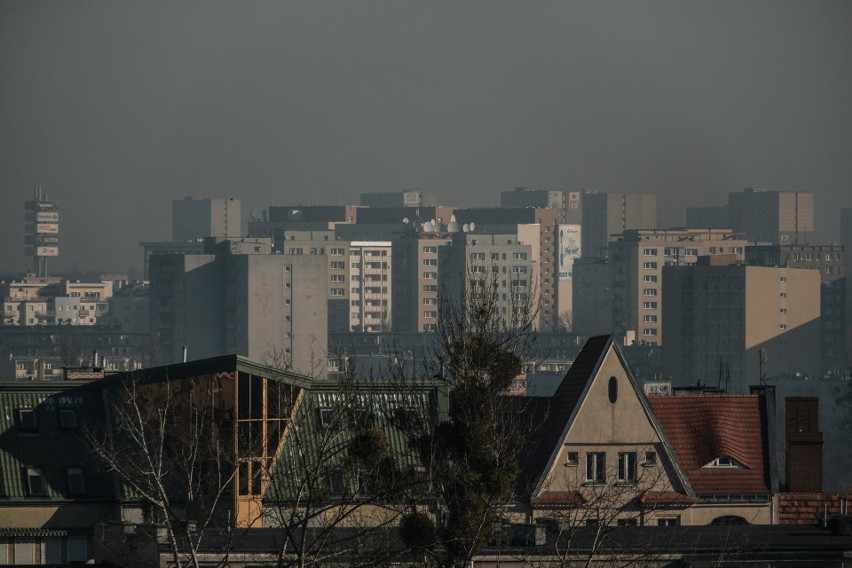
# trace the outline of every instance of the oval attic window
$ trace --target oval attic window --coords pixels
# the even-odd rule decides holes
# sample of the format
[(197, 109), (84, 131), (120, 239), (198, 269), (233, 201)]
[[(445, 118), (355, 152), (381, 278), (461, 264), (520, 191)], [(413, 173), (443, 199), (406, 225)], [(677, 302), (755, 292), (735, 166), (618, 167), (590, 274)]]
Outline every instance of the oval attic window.
[(615, 403), (617, 399), (618, 393), (618, 383), (617, 378), (613, 376), (609, 378), (608, 386), (608, 390), (609, 400), (611, 403)]

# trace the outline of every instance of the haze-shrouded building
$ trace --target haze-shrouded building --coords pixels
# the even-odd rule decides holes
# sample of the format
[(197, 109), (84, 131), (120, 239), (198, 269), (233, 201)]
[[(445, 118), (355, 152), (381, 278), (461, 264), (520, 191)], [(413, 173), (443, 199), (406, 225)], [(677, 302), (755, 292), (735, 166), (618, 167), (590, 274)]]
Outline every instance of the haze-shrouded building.
[(813, 192), (772, 191), (764, 189), (746, 188), (743, 192), (730, 192), (728, 205), (730, 226), (735, 232), (742, 233), (749, 242), (773, 244), (809, 244), (814, 231), (814, 203)]
[(801, 374), (820, 376), (820, 274), (815, 270), (735, 264), (735, 256), (701, 257), (699, 264), (688, 266), (666, 266), (663, 270), (663, 327), (677, 331), (668, 335), (663, 352), (663, 369), (676, 386), (718, 386), (732, 393), (747, 393), (748, 385), (758, 383), (762, 377)]
[(228, 254), (153, 255), (151, 259), (150, 312), (151, 330), (167, 362), (181, 361), (182, 346), (186, 346), (191, 360), (235, 353), (279, 365), (287, 364), (306, 374), (324, 373), (327, 355), (327, 288), (322, 283), (328, 282), (329, 268), (326, 257), (303, 255), (259, 254)]
[[(530, 245), (520, 243), (515, 234), (483, 234), (455, 233), (451, 245), (438, 247), (438, 279), (449, 298), (456, 300), (471, 286), (489, 287), (496, 279), (497, 290), (496, 309), (506, 323), (511, 321), (513, 308), (525, 304), (530, 304), (535, 300), (529, 296), (533, 293), (531, 286), (532, 265), (531, 261), (532, 249)], [(423, 308), (425, 322), (437, 324), (439, 316), (438, 305)]]
[(611, 281), (610, 285), (612, 300), (612, 329), (615, 334), (629, 337), (640, 343), (652, 345), (663, 345), (662, 304), (665, 291), (662, 285), (662, 267), (671, 265), (680, 266), (695, 264), (702, 255), (734, 255), (738, 261), (744, 260), (744, 248), (746, 243), (729, 229), (670, 229), (665, 230), (628, 230), (609, 244), (609, 265)]
[(822, 369), (823, 374), (843, 374), (846, 369), (846, 362), (844, 344), (846, 333), (846, 263), (844, 247), (837, 245), (758, 245), (746, 247), (746, 263), (750, 265), (811, 269), (819, 272), (821, 282), (820, 297), (821, 320), (820, 325)]
[(585, 190), (534, 190), (523, 187), (517, 187), (512, 191), (502, 191), (500, 205), (504, 208), (549, 208), (558, 210), (560, 214), (559, 223), (579, 224), (582, 219), (582, 206)]
[(710, 206), (706, 207), (687, 207), (687, 227), (692, 228), (731, 228), (728, 206)]
[(654, 229), (657, 225), (656, 196), (651, 194), (629, 193), (608, 193), (586, 192), (583, 197), (582, 218), (582, 250), (584, 256), (605, 256), (611, 235), (632, 229)]
[(174, 200), (172, 208), (172, 241), (187, 241), (201, 239), (208, 237), (235, 238), (242, 236), (242, 217), (240, 200), (232, 198), (220, 199), (186, 197), (180, 200)]
[(392, 192), (369, 192), (361, 194), (360, 205), (368, 207), (419, 207), (424, 206), (433, 207), (438, 205), (438, 197), (432, 192), (415, 188), (414, 189)]

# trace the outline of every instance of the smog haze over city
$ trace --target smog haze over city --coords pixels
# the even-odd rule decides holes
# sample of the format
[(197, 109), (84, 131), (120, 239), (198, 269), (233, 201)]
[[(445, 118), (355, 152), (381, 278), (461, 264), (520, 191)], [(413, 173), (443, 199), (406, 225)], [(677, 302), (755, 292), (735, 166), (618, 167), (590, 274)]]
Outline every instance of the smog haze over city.
[(435, 192), (446, 205), (497, 206), (500, 192), (516, 187), (656, 193), (661, 226), (683, 225), (686, 206), (725, 205), (728, 192), (751, 186), (815, 193), (815, 242), (838, 241), (838, 208), (852, 205), (852, 2), (582, 2), (557, 0), (537, 2), (56, 2), (4, 1), (0, 8), (0, 177), (4, 205), (0, 211), (0, 272), (24, 271), (32, 261), (24, 256), (24, 204), (37, 184), (62, 206), (62, 246), (53, 270), (138, 270), (143, 260), (139, 241), (170, 239), (171, 201), (188, 195), (240, 198), (245, 212), (273, 205), (357, 203), (359, 193), (419, 187)]

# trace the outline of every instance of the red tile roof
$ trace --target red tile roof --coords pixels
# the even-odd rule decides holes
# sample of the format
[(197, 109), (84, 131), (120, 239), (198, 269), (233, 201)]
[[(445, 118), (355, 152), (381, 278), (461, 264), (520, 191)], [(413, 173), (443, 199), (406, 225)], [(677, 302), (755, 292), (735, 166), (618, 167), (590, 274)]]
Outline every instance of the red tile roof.
[[(767, 473), (767, 454), (766, 439), (759, 395), (678, 395), (674, 396), (650, 396), (649, 400), (680, 463), (697, 495), (770, 494), (770, 486)], [(708, 463), (719, 457), (730, 457), (745, 465), (745, 469), (728, 468), (702, 469)]]
[(780, 524), (793, 525), (813, 525), (820, 524), (823, 520), (841, 512), (841, 501), (845, 500), (847, 504), (852, 502), (852, 494), (848, 493), (781, 493), (779, 499), (779, 516)]

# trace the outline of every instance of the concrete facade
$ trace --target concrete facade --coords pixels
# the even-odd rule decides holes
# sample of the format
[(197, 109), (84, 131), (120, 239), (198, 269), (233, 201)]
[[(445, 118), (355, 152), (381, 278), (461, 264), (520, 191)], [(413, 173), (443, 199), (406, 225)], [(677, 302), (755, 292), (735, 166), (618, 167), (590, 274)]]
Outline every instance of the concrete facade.
[(712, 265), (708, 263), (689, 266), (668, 266), (663, 269), (663, 326), (676, 331), (666, 343), (663, 358), (663, 369), (676, 386), (690, 386), (700, 383), (719, 387), (731, 393), (746, 393), (749, 385), (758, 383), (761, 377), (777, 377), (782, 374), (799, 373), (818, 376), (820, 372), (820, 276), (817, 271), (804, 269), (746, 266), (740, 264)]
[(283, 361), (305, 374), (324, 372), (327, 355), (327, 288), (316, 283), (328, 281), (328, 261), (321, 256), (245, 254), (237, 255), (206, 255), (154, 255), (151, 261), (150, 321), (151, 329), (169, 362), (180, 361), (182, 346), (187, 346), (190, 359), (237, 353), (259, 360), (279, 363)]
[(172, 208), (172, 241), (183, 241), (201, 239), (207, 237), (240, 237), (242, 233), (242, 217), (240, 200), (232, 198), (224, 199), (215, 199), (186, 197), (180, 200), (174, 200)]
[(682, 266), (694, 264), (701, 255), (734, 255), (737, 260), (743, 260), (745, 241), (736, 237), (729, 229), (669, 229), (665, 230), (629, 230), (609, 243), (609, 266), (611, 279), (612, 309), (612, 331), (618, 335), (634, 337), (637, 342), (652, 345), (663, 345), (662, 306), (664, 290), (662, 286), (662, 270), (664, 266), (673, 265)]
[(631, 229), (654, 229), (657, 225), (656, 196), (650, 194), (628, 193), (601, 193), (591, 192), (585, 194), (583, 198), (582, 221), (583, 230), (582, 237), (582, 248), (584, 256), (605, 256), (611, 235)]
[(730, 192), (728, 205), (730, 225), (736, 232), (743, 233), (748, 242), (778, 244), (809, 244), (813, 235), (814, 225), (814, 202), (813, 193), (807, 192), (772, 191), (754, 188), (747, 188), (742, 192)]

